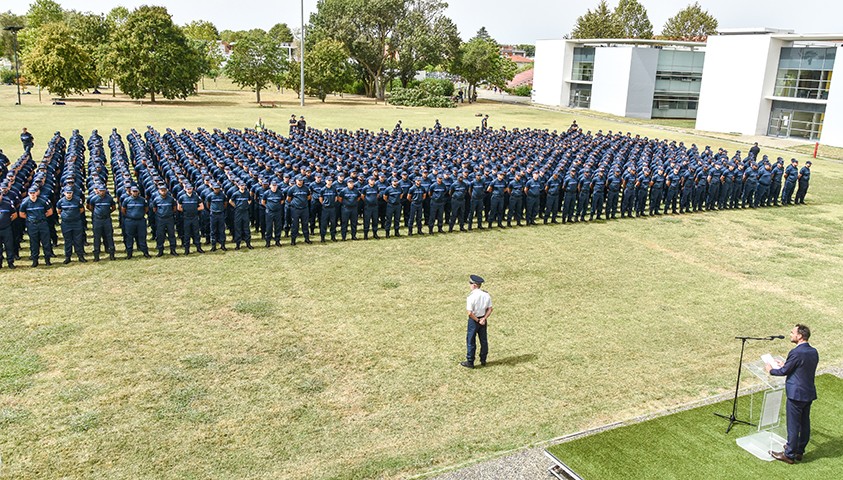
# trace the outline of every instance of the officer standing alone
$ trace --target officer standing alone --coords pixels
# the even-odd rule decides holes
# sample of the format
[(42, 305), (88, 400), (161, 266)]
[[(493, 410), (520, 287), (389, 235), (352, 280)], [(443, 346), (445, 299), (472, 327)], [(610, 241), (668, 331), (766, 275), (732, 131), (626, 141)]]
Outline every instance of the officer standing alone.
[(480, 345), (479, 357), (481, 365), (486, 365), (488, 350), (487, 332), (488, 320), (493, 311), (491, 297), (489, 293), (481, 289), (484, 279), (476, 275), (471, 275), (469, 278), (471, 292), (467, 298), (467, 303), (466, 307), (468, 315), (468, 320), (466, 340), (467, 349), (466, 360), (460, 363), (461, 366), (468, 368), (474, 368), (475, 353), (477, 344), (477, 340), (479, 337)]

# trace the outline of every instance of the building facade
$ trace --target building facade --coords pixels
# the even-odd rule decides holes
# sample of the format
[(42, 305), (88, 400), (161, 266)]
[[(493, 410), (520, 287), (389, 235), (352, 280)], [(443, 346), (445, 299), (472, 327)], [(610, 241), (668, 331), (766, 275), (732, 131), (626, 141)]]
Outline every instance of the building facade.
[(787, 30), (759, 28), (724, 30), (708, 38), (706, 43), (645, 40), (539, 40), (536, 47), (533, 101), (538, 104), (588, 109), (635, 118), (673, 118), (696, 119), (696, 129), (707, 131), (799, 139), (843, 147), (843, 73), (834, 74), (843, 60), (843, 34), (797, 34)]
[(541, 104), (577, 108), (585, 108), (621, 116), (640, 118), (696, 118), (705, 52), (703, 43), (648, 40), (623, 40), (590, 39), (586, 40), (539, 40), (536, 47), (533, 102)]

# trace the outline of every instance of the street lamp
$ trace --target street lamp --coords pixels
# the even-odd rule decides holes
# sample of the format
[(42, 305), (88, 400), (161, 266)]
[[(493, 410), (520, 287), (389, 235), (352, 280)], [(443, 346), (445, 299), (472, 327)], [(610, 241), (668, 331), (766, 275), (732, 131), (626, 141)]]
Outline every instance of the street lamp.
[(305, 104), (304, 90), (305, 86), (304, 52), (305, 31), (304, 26), (304, 0), (301, 0), (301, 18), (300, 53), (300, 104), (303, 108)]
[(8, 31), (12, 33), (13, 37), (14, 58), (18, 101), (17, 101), (16, 105), (21, 105), (20, 81), (19, 68), (18, 53), (18, 49), (17, 32), (25, 27), (19, 26), (7, 26), (3, 28), (4, 31)]

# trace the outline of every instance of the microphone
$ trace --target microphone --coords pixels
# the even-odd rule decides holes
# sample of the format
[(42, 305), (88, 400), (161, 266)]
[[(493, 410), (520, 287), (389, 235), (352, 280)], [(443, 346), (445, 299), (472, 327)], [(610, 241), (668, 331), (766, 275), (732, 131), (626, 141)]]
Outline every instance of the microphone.
[(782, 335), (774, 335), (767, 337), (771, 340), (776, 339), (782, 339), (786, 338)]

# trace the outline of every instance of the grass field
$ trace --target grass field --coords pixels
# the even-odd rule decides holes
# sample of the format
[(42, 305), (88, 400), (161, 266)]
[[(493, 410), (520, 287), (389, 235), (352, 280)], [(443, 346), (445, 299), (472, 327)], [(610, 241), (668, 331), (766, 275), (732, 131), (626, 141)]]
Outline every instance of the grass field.
[[(551, 447), (550, 451), (584, 479), (623, 480), (630, 478), (689, 480), (719, 478), (749, 479), (754, 478), (795, 479), (813, 478), (824, 479), (839, 478), (843, 463), (843, 379), (828, 374), (817, 377), (818, 401), (814, 402), (811, 413), (811, 439), (802, 462), (796, 467), (779, 462), (765, 462), (759, 460), (735, 444), (735, 439), (757, 432), (755, 427), (738, 425), (728, 434), (724, 434), (726, 422), (712, 414), (731, 412), (732, 400), (698, 408), (601, 433)], [(740, 398), (738, 418), (750, 419), (750, 399), (746, 396)], [(762, 394), (755, 394), (755, 416), (759, 414)], [(786, 438), (785, 429), (781, 425), (779, 434)]]
[[(842, 164), (821, 160), (816, 161), (807, 206), (516, 229), (203, 255), (0, 272), (4, 312), (0, 320), (0, 475), (4, 478), (392, 478), (407, 477), (584, 429), (672, 407), (730, 390), (739, 346), (732, 336), (784, 333), (798, 320), (812, 326), (823, 367), (843, 362), (841, 307), (843, 292)], [(410, 128), (434, 124), (475, 126), (478, 112), (489, 113), (491, 126), (566, 129), (574, 117), (569, 113), (483, 103), (447, 110), (403, 109), (350, 99), (299, 108), (295, 98), (279, 95), (280, 108), (257, 109), (249, 92), (220, 92), (162, 105), (37, 106), (29, 95), (21, 107), (5, 106), (0, 145), (12, 158), (20, 154), (19, 127), (29, 126), (41, 151), (53, 131), (121, 128), (245, 127), (262, 117), (269, 127), (284, 131), (290, 113), (304, 113), (311, 127), (391, 128), (399, 118)], [(464, 356), (464, 301), (469, 273), (484, 275), (497, 306), (490, 328), (491, 355), (488, 367), (467, 372), (455, 365)], [(658, 127), (626, 125), (611, 119), (579, 118), (584, 129), (629, 129), (650, 136), (666, 136)], [(721, 141), (684, 132), (669, 137), (704, 145), (747, 148), (736, 140)], [(11, 105), (12, 88), (0, 86), (0, 105)], [(758, 356), (772, 345), (749, 345), (748, 356)], [(773, 352), (784, 354), (789, 346), (779, 342)]]

